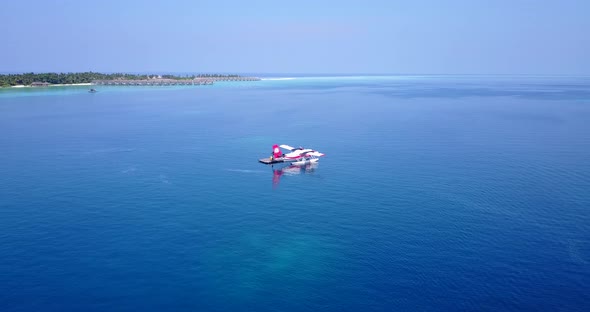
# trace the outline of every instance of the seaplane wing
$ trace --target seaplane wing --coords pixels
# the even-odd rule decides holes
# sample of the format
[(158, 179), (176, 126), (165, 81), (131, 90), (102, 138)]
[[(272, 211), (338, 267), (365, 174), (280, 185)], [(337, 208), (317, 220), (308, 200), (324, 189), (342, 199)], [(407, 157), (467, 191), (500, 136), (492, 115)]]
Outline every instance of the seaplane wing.
[(295, 150), (285, 155), (284, 157), (288, 159), (299, 158), (303, 157), (307, 157), (306, 154), (310, 152), (313, 152), (313, 150), (309, 149), (295, 149)]
[(312, 151), (305, 154), (309, 156), (321, 157), (325, 155), (326, 154), (322, 153), (316, 151)]
[(302, 149), (300, 150), (295, 151), (300, 154), (305, 154), (310, 153), (315, 151), (311, 149)]
[(281, 145), (280, 146), (280, 147), (287, 150), (292, 151), (296, 150), (297, 149), (288, 145), (283, 144)]

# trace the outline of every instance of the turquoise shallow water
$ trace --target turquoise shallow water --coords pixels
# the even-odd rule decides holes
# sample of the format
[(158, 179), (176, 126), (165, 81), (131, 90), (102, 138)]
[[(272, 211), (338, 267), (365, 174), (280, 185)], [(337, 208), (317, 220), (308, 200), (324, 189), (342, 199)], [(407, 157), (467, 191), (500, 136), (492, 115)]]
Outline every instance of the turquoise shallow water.
[[(590, 303), (590, 87), (590, 79), (582, 77), (401, 76), (397, 77), (317, 77), (215, 85), (210, 87), (144, 88), (102, 87), (97, 94), (86, 93), (87, 87), (72, 87), (0, 91), (0, 281), (0, 311), (163, 311), (321, 311), (462, 310), (552, 310), (585, 311)], [(316, 168), (274, 170), (255, 161), (269, 155), (273, 143), (309, 146), (328, 154)]]

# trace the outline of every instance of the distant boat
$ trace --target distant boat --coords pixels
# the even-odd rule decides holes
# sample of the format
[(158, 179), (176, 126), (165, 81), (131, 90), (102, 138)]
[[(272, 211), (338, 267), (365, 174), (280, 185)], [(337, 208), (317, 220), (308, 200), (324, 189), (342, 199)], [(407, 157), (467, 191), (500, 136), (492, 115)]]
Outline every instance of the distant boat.
[(92, 88), (87, 92), (92, 93), (96, 93), (97, 91), (97, 90)]

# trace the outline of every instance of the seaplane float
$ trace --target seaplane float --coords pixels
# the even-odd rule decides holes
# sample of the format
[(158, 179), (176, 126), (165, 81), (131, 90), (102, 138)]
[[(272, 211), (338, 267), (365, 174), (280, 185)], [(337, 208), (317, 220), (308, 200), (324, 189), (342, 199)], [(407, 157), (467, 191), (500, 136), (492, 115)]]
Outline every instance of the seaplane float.
[[(259, 159), (259, 162), (267, 165), (282, 164), (297, 166), (302, 166), (317, 163), (320, 157), (325, 156), (325, 154), (319, 152), (311, 149), (300, 147), (295, 148), (288, 145), (278, 145), (276, 144), (272, 146), (272, 153), (271, 157)], [(280, 148), (290, 151), (287, 154), (283, 153)]]

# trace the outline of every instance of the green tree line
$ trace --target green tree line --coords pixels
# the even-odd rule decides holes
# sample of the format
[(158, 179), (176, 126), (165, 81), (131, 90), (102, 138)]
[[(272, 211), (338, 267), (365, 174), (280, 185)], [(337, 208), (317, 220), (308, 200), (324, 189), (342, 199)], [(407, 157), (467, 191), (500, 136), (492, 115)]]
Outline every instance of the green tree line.
[[(90, 83), (95, 80), (113, 80), (117, 79), (132, 80), (140, 80), (158, 77), (158, 75), (145, 75), (121, 73), (115, 73), (107, 74), (92, 72), (70, 73), (32, 73), (14, 74), (4, 74), (0, 75), (0, 86), (5, 87), (20, 85), (30, 85), (34, 82), (43, 82), (51, 84), (63, 84), (86, 83)], [(184, 79), (205, 78), (239, 77), (239, 75), (207, 74), (202, 74), (200, 75), (183, 76), (167, 75), (161, 75), (162, 78), (167, 79), (175, 79), (180, 80)]]

